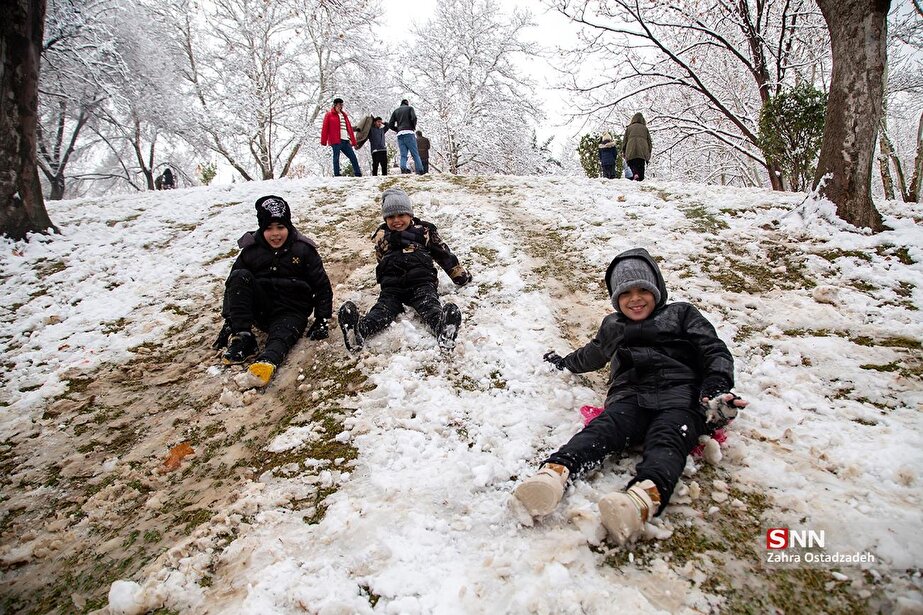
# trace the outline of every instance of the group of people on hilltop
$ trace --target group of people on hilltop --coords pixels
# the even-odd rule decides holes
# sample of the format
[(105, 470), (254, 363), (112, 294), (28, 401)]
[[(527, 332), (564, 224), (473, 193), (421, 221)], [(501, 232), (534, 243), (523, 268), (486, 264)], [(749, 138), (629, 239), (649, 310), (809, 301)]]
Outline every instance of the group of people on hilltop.
[(392, 113), (387, 123), (379, 116), (366, 116), (356, 130), (343, 108), (343, 98), (335, 98), (332, 107), (323, 118), (320, 141), (322, 146), (331, 146), (334, 176), (341, 176), (340, 154), (345, 154), (351, 164), (355, 176), (363, 176), (355, 151), (369, 141), (372, 161), (371, 169), (372, 175), (387, 175), (388, 159), (385, 133), (389, 130), (396, 133), (399, 152), (399, 165), (402, 173), (407, 174), (412, 172), (408, 166), (408, 157), (412, 158), (415, 172), (422, 175), (429, 172), (429, 159), (430, 141), (417, 128), (417, 114), (407, 99), (403, 99), (400, 104)]
[[(623, 172), (626, 179), (644, 181), (646, 167), (650, 160), (652, 151), (652, 141), (643, 115), (639, 112), (634, 115), (625, 130), (621, 143), (620, 153), (625, 164)], [(600, 164), (603, 177), (607, 179), (614, 179), (616, 175), (616, 169), (618, 144), (610, 132), (605, 131), (601, 136), (598, 146)]]
[[(612, 540), (622, 546), (643, 536), (646, 523), (665, 509), (690, 453), (702, 435), (723, 427), (748, 403), (733, 394), (734, 368), (732, 355), (709, 321), (691, 303), (667, 301), (667, 288), (657, 262), (645, 249), (637, 248), (618, 253), (604, 274), (613, 312), (605, 317), (592, 341), (564, 356), (550, 350), (542, 358), (557, 369), (580, 374), (610, 366), (609, 388), (603, 412), (546, 459), (535, 474), (519, 483), (508, 500), (513, 513), (526, 526), (554, 512), (569, 483), (598, 467), (607, 456), (643, 444), (642, 457), (628, 486), (599, 500), (600, 517)], [(333, 291), (316, 242), (296, 230), (289, 205), (281, 196), (269, 195), (256, 200), (257, 230), (243, 234), (238, 243), (241, 250), (226, 281), (222, 313), (225, 322), (214, 348), (225, 348), (222, 361), (228, 365), (242, 364), (255, 356), (247, 371), (255, 386), (266, 386), (292, 347), (303, 335), (312, 340), (328, 339), (333, 309)], [(473, 277), (444, 242), (436, 226), (415, 216), (412, 202), (405, 191), (392, 187), (381, 194), (381, 222), (372, 237), (377, 264), (375, 272), (380, 292), (377, 300), (363, 317), (355, 303), (344, 301), (337, 316), (347, 350), (361, 350), (367, 337), (383, 332), (409, 305), (437, 337), (439, 347), (449, 352), (455, 345), (463, 316), (455, 303), (440, 304), (436, 264), (460, 287), (470, 283)], [(253, 331), (254, 326), (267, 334), (261, 351)], [(410, 116), (409, 105), (404, 105), (396, 123)], [(414, 151), (405, 138), (406, 153)]]

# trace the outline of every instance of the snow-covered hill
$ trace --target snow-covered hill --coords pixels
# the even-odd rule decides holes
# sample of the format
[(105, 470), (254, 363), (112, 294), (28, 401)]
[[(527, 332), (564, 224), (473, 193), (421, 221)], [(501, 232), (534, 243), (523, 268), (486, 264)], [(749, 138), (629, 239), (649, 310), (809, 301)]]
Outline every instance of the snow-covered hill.
[[(866, 235), (834, 218), (832, 205), (798, 195), (674, 183), (523, 177), (436, 176), (289, 180), (49, 203), (50, 215), (64, 234), (20, 243), (0, 242), (2, 387), (0, 417), (0, 612), (239, 613), (574, 613), (649, 612), (921, 612), (923, 373), (923, 211), (919, 204), (879, 203), (891, 231)], [(602, 274), (615, 253), (640, 245), (658, 257), (673, 300), (693, 301), (714, 324), (735, 355), (738, 393), (752, 403), (732, 426), (719, 465), (690, 460), (682, 485), (648, 541), (625, 551), (608, 546), (597, 517), (596, 500), (626, 483), (638, 456), (615, 459), (573, 485), (560, 510), (534, 527), (521, 526), (506, 507), (511, 488), (582, 425), (580, 406), (602, 404), (606, 374), (560, 374), (541, 360), (546, 350), (568, 351), (589, 340), (610, 308)], [(459, 305), (465, 318), (455, 353), (442, 355), (416, 315), (406, 314), (358, 355), (347, 354), (336, 329), (325, 342), (301, 341), (265, 391), (240, 391), (209, 345), (218, 329), (221, 291), (241, 232), (255, 228), (254, 199), (274, 192), (290, 201), (298, 229), (317, 239), (335, 290), (335, 306), (351, 299), (367, 310), (377, 296), (370, 233), (380, 220), (376, 197), (391, 184), (408, 190), (420, 217), (432, 221), (475, 278), (459, 289), (440, 273), (441, 293)], [(874, 564), (767, 565), (766, 530), (770, 526), (823, 533), (827, 554), (871, 554)]]

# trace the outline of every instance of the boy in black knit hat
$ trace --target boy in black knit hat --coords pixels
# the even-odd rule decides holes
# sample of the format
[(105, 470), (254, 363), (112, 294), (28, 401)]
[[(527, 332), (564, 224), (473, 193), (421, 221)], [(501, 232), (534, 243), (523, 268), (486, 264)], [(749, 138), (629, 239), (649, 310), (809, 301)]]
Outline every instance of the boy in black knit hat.
[(723, 426), (748, 404), (730, 392), (733, 385), (733, 357), (710, 323), (690, 303), (678, 302), (667, 304), (667, 290), (659, 268), (645, 249), (632, 249), (616, 256), (606, 272), (606, 283), (616, 312), (605, 317), (594, 340), (563, 358), (551, 351), (543, 357), (558, 369), (582, 374), (612, 364), (605, 410), (545, 461), (539, 472), (521, 483), (514, 491), (511, 506), (527, 522), (551, 513), (562, 499), (567, 480), (599, 465), (606, 456), (634, 445), (643, 444), (643, 456), (626, 490), (610, 494), (599, 500), (600, 519), (614, 541), (623, 545), (641, 536), (646, 522), (665, 508), (698, 437)]
[[(414, 218), (411, 201), (403, 190), (392, 188), (382, 193), (382, 215), (385, 221), (372, 236), (377, 257), (376, 279), (382, 289), (377, 302), (362, 319), (355, 304), (348, 301), (339, 309), (338, 318), (347, 348), (351, 350), (361, 348), (365, 337), (378, 333), (390, 324), (407, 304), (415, 309), (436, 336), (441, 349), (453, 349), (461, 319), (460, 311), (452, 302), (441, 307), (437, 291), (438, 278), (434, 263), (438, 263), (458, 287), (466, 284), (472, 279), (470, 275), (442, 240), (434, 224)], [(350, 343), (350, 332), (354, 343)]]
[(332, 315), (332, 289), (314, 241), (298, 232), (292, 224), (290, 207), (282, 197), (270, 195), (256, 200), (256, 208), (259, 230), (245, 233), (237, 242), (241, 250), (226, 282), (222, 315), (226, 322), (215, 346), (222, 347), (230, 340), (222, 361), (226, 364), (240, 364), (258, 352), (257, 342), (251, 330), (254, 325), (268, 334), (263, 350), (248, 370), (262, 387), (268, 384), (278, 366), (305, 330), (309, 315), (314, 312), (314, 322), (306, 334), (312, 341), (328, 338), (328, 321)]

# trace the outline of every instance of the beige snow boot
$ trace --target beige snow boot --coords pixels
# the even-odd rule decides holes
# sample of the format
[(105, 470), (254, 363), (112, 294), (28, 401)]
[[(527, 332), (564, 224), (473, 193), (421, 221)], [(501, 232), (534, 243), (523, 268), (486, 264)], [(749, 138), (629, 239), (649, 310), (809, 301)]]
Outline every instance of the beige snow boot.
[(546, 463), (541, 468), (538, 473), (525, 480), (514, 490), (513, 495), (525, 508), (532, 517), (541, 517), (550, 513), (555, 509), (562, 499), (569, 471), (565, 466), (553, 463)]
[(249, 366), (248, 370), (251, 375), (255, 377), (255, 385), (261, 387), (267, 386), (275, 371), (276, 367), (275, 365), (267, 361), (261, 361), (253, 363)]
[(658, 510), (660, 503), (660, 494), (652, 481), (646, 480), (631, 486), (627, 491), (612, 493), (602, 498), (598, 503), (602, 522), (611, 537), (618, 545), (623, 546), (641, 536), (645, 524)]

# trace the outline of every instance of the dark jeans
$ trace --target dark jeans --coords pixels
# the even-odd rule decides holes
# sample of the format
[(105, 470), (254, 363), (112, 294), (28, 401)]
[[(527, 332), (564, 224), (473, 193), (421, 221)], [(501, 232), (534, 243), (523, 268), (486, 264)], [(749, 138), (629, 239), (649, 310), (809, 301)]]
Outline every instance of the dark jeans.
[(232, 334), (250, 330), (254, 325), (268, 334), (265, 346), (257, 360), (266, 360), (278, 366), (306, 329), (308, 314), (297, 314), (276, 305), (275, 298), (264, 290), (250, 271), (239, 269), (231, 272), (226, 283), (222, 314), (231, 326)]
[(341, 176), (340, 163), (340, 156), (341, 152), (345, 154), (352, 165), (355, 176), (362, 176), (361, 169), (354, 151), (349, 141), (340, 141), (340, 143), (332, 144), (333, 166), (334, 176)]
[(424, 174), (428, 173), (429, 169), (429, 162), (428, 153), (426, 154), (421, 154), (420, 157), (422, 164), (422, 173)]
[(385, 328), (400, 314), (404, 311), (404, 304), (412, 307), (420, 316), (433, 333), (437, 334), (442, 308), (438, 296), (436, 286), (432, 284), (424, 284), (413, 288), (405, 289), (383, 288), (377, 302), (361, 320), (358, 326), (360, 333), (364, 336), (369, 336), (379, 332)]
[(601, 165), (602, 174), (604, 178), (609, 179), (615, 179), (615, 164), (609, 165)]
[(620, 401), (609, 406), (566, 444), (548, 458), (546, 462), (562, 464), (575, 476), (598, 466), (608, 454), (621, 452), (628, 447), (643, 444), (642, 460), (636, 465), (636, 473), (629, 485), (649, 479), (656, 485), (661, 497), (660, 511), (664, 509), (683, 470), (688, 455), (698, 442), (699, 435), (705, 433), (704, 416), (695, 408), (641, 409), (634, 401)]
[(377, 169), (380, 165), (381, 175), (387, 175), (387, 150), (380, 150), (378, 151), (373, 151), (371, 155), (372, 157), (372, 176), (378, 176)]
[(629, 166), (634, 174), (637, 178), (637, 181), (642, 181), (645, 177), (645, 173), (646, 161), (642, 158), (635, 158), (627, 161)]

